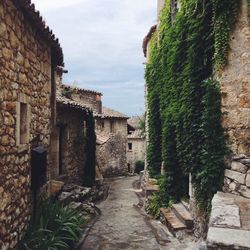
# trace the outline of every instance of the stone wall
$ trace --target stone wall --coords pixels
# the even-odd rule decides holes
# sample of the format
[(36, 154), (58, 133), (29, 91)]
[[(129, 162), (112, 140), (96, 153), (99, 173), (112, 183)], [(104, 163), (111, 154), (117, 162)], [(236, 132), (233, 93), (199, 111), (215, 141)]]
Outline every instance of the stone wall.
[(225, 176), (223, 190), (224, 192), (239, 195), (250, 199), (250, 157), (248, 157), (244, 155), (236, 155), (227, 160), (227, 168), (225, 171)]
[(75, 87), (64, 85), (59, 85), (59, 86), (61, 89), (62, 93), (66, 94), (67, 95), (68, 94), (69, 96), (66, 96), (76, 102), (80, 103), (80, 104), (84, 105), (92, 110), (96, 113), (101, 113), (102, 108), (101, 93), (99, 93), (94, 91), (82, 89)]
[(50, 142), (50, 126), (51, 112), (50, 101), (51, 79), (51, 49), (38, 35), (36, 31), (32, 28), (19, 10), (13, 5), (12, 1), (1, 1), (0, 4), (0, 170), (0, 249), (13, 249), (21, 233), (28, 223), (30, 218), (32, 208), (30, 167), (30, 154), (31, 148), (41, 145), (48, 150)]
[(250, 32), (248, 16), (247, 0), (243, 0), (243, 5), (239, 20), (236, 25), (234, 32), (231, 35), (229, 56), (228, 59), (228, 64), (220, 76), (217, 77), (221, 85), (222, 97), (222, 111), (226, 113), (223, 124), (227, 131), (229, 136), (230, 147), (235, 154), (245, 154), (250, 155), (250, 62)]
[(127, 163), (130, 164), (131, 170), (131, 172), (134, 172), (135, 168), (135, 163), (138, 161), (145, 161), (146, 143), (146, 139), (143, 137), (138, 137), (134, 138), (129, 136), (128, 137), (127, 145), (130, 143), (132, 144), (132, 150), (129, 150), (129, 147), (127, 146)]
[(127, 141), (127, 119), (113, 119), (113, 133), (109, 129), (109, 125), (110, 119), (104, 119), (104, 123), (107, 124), (102, 131), (98, 129), (98, 134), (102, 134), (110, 138), (103, 144), (98, 144), (96, 150), (97, 164), (100, 169), (103, 176), (106, 177), (112, 176), (123, 175), (127, 173), (126, 153)]
[[(55, 169), (54, 175), (57, 179), (65, 181), (67, 183), (72, 183), (82, 185), (83, 180), (85, 163), (86, 161), (85, 144), (86, 128), (84, 128), (86, 119), (86, 115), (83, 111), (77, 110), (67, 107), (63, 107), (59, 106), (57, 114), (57, 122), (60, 127), (57, 127), (59, 131), (61, 128), (61, 145), (62, 167), (62, 173), (59, 173), (59, 165)], [(60, 133), (58, 130), (58, 138), (60, 137)], [(59, 151), (58, 156), (59, 158)]]

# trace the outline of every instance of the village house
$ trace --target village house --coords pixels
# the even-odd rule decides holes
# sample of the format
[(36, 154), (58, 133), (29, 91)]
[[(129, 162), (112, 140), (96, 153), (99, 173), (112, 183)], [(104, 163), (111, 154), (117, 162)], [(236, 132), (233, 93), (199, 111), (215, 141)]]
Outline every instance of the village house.
[[(250, 243), (246, 238), (250, 239), (250, 226), (249, 219), (250, 214), (248, 209), (250, 202), (250, 78), (249, 74), (250, 70), (250, 52), (249, 54), (250, 42), (249, 9), (247, 0), (243, 0), (238, 7), (240, 10), (234, 27), (229, 35), (229, 48), (226, 65), (220, 70), (214, 70), (214, 78), (219, 82), (222, 100), (221, 107), (223, 114), (223, 119), (222, 124), (227, 135), (228, 146), (231, 152), (226, 158), (225, 164), (226, 166), (223, 190), (215, 195), (212, 204), (212, 210), (207, 238), (208, 249), (249, 249)], [(165, 2), (170, 3), (171, 24), (174, 24), (177, 12), (181, 9), (181, 1), (175, 0), (168, 1), (158, 0), (158, 23), (151, 27), (143, 42), (143, 50), (148, 63), (150, 56), (150, 42), (160, 25), (160, 14)], [(197, 203), (192, 182), (191, 181), (189, 186), (190, 204), (190, 208), (194, 219), (196, 232), (206, 232), (207, 221), (203, 214), (197, 208)], [(149, 115), (150, 111), (148, 106), (149, 102), (148, 86), (146, 83), (146, 97), (147, 101), (146, 105), (147, 113), (146, 121), (147, 141), (147, 147), (149, 143)], [(180, 186), (180, 183), (175, 184)]]
[(142, 130), (139, 123), (145, 118), (141, 117), (138, 117), (137, 116), (130, 118), (128, 121), (128, 133), (127, 140), (128, 138), (127, 149), (127, 157), (128, 171), (134, 173), (135, 171), (136, 163), (140, 162), (141, 163), (145, 163), (146, 145), (145, 131)]
[(128, 117), (121, 113), (107, 108), (102, 106), (102, 94), (98, 92), (62, 84), (60, 85), (58, 90), (63, 96), (68, 98), (77, 103), (82, 105), (92, 110), (95, 120), (95, 128), (97, 144), (96, 147), (96, 172), (99, 178), (111, 176), (122, 175), (127, 173), (126, 155), (127, 139), (127, 121)]
[(127, 139), (127, 116), (117, 111), (104, 107), (102, 109), (102, 113), (96, 116), (96, 123), (97, 145), (97, 151), (96, 155), (97, 159), (97, 165), (101, 172), (104, 177), (116, 176), (120, 175), (124, 175), (128, 172), (127, 165), (126, 155)]
[(62, 50), (58, 41), (42, 19), (39, 12), (35, 11), (34, 5), (28, 0), (5, 0), (0, 2), (0, 108), (0, 224), (0, 249), (13, 249), (23, 231), (27, 226), (36, 203), (36, 196), (39, 192), (40, 188), (47, 184), (50, 178), (51, 162), (51, 154), (50, 150), (52, 129), (56, 119), (56, 80), (57, 72), (64, 66)]

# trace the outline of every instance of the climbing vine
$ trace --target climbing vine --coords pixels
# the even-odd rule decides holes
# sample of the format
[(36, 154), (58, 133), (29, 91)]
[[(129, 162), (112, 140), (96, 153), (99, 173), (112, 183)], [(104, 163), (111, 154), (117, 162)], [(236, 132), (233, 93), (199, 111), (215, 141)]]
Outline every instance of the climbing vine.
[(241, 4), (241, 0), (212, 0), (213, 4), (213, 16), (214, 28), (215, 40), (214, 44), (215, 48), (215, 52), (214, 56), (215, 62), (215, 66), (216, 70), (221, 70), (223, 67), (227, 62), (228, 53), (230, 36), (230, 32), (233, 27), (238, 16)]
[(145, 76), (147, 84), (148, 94), (147, 92), (148, 106), (148, 123), (149, 139), (150, 143), (148, 144), (147, 151), (147, 160), (149, 167), (149, 171), (152, 176), (159, 175), (161, 171), (161, 161), (162, 163), (161, 154), (161, 133), (160, 135), (161, 128), (160, 105), (160, 101), (159, 86), (158, 79), (160, 72), (157, 66), (158, 63), (156, 58), (157, 54), (155, 53), (157, 50), (156, 41), (156, 35), (155, 33), (151, 40), (150, 47), (150, 52), (149, 63), (146, 70)]
[(163, 160), (165, 169), (164, 182), (164, 202), (177, 201), (187, 195), (188, 185), (188, 174), (192, 173), (195, 192), (199, 207), (208, 212), (212, 195), (219, 189), (222, 183), (224, 168), (224, 156), (226, 152), (224, 133), (221, 124), (221, 102), (220, 91), (218, 83), (212, 79), (214, 70), (219, 71), (227, 64), (230, 32), (233, 28), (240, 9), (241, 0), (191, 0), (181, 1), (181, 10), (175, 15), (175, 19), (171, 18), (171, 9), (170, 0), (166, 0), (161, 14), (158, 32), (154, 34), (151, 40), (149, 58), (146, 68), (145, 76), (148, 90), (148, 121), (149, 140), (147, 152), (147, 157), (149, 168), (151, 174), (160, 173), (160, 165)]

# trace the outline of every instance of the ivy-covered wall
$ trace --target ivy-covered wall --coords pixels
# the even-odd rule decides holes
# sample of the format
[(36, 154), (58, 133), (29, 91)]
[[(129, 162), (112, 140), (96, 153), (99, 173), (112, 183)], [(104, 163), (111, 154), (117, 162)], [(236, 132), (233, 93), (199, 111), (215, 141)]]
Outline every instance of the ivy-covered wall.
[(195, 194), (199, 207), (204, 211), (209, 211), (212, 196), (222, 185), (224, 174), (224, 157), (228, 152), (225, 141), (225, 137), (221, 122), (223, 118), (221, 110), (221, 94), (220, 85), (215, 76), (220, 76), (227, 66), (231, 32), (235, 28), (235, 24), (241, 9), (242, 0), (190, 0), (180, 1), (181, 8), (173, 19), (170, 0), (165, 0), (165, 5), (161, 13), (158, 29), (151, 39), (149, 56), (145, 74), (147, 87), (148, 115), (148, 138), (147, 159), (149, 172), (154, 176), (159, 175), (161, 162), (163, 161), (165, 170), (162, 198), (166, 204), (180, 200), (188, 191), (188, 174), (192, 173)]

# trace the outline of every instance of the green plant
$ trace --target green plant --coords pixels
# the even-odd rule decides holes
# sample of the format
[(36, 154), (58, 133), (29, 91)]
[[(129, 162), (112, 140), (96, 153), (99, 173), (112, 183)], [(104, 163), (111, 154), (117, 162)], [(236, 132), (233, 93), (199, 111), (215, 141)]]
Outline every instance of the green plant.
[(65, 88), (67, 87), (63, 88), (62, 93), (61, 91), (62, 96), (67, 97), (65, 98), (71, 99), (72, 97), (72, 95), (74, 91), (73, 89), (69, 87), (70, 88)]
[(144, 170), (145, 165), (144, 161), (136, 161), (135, 166), (135, 173), (139, 174), (140, 172)]
[(35, 218), (33, 218), (31, 224), (19, 242), (16, 249), (19, 250), (56, 250), (71, 249), (74, 243), (80, 238), (80, 234), (82, 230), (84, 225), (84, 221), (80, 215), (76, 211), (71, 208), (67, 206), (63, 206), (57, 202), (50, 200), (42, 202), (40, 206)]
[(161, 201), (161, 196), (160, 198), (159, 194), (155, 193), (150, 196), (149, 195), (148, 201), (146, 205), (146, 210), (152, 215), (153, 215), (154, 218), (159, 219), (160, 215)]
[(157, 49), (156, 42), (156, 34), (154, 34), (151, 40), (150, 45), (150, 51), (149, 62), (146, 68), (145, 75), (148, 93), (148, 130), (149, 142), (147, 145), (146, 155), (148, 164), (148, 169), (151, 176), (159, 175), (161, 170), (161, 164), (162, 160), (161, 153), (161, 134), (159, 133), (161, 130), (160, 104), (160, 98), (158, 90), (159, 84), (157, 80), (160, 73), (157, 66), (158, 63), (156, 58), (158, 54), (156, 53)]
[(160, 18), (160, 24), (158, 30), (151, 39), (150, 44), (149, 58), (146, 67), (145, 76), (148, 93), (148, 118), (149, 140), (147, 151), (147, 158), (150, 174), (154, 176), (159, 175), (161, 163), (163, 160), (165, 172), (159, 196), (163, 199), (165, 204), (178, 201), (187, 195), (188, 187), (188, 174), (192, 173), (196, 196), (199, 207), (206, 211), (209, 210), (212, 195), (220, 188), (224, 169), (223, 159), (226, 152), (224, 132), (221, 125), (221, 99), (218, 84), (212, 79), (214, 70), (220, 71), (226, 65), (229, 45), (229, 34), (233, 28), (240, 9), (240, 0), (192, 0), (182, 1), (181, 9), (176, 15), (175, 21), (171, 23), (171, 15), (170, 0), (166, 0)]

